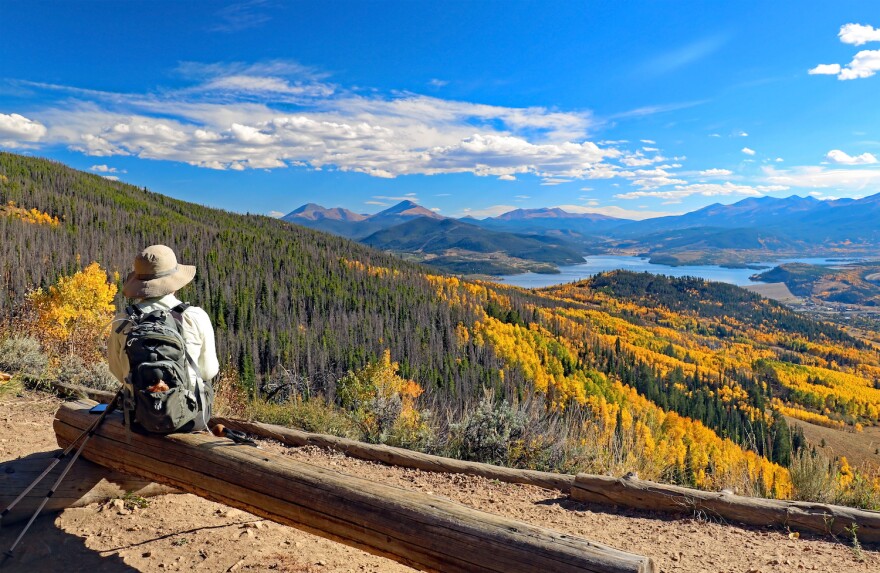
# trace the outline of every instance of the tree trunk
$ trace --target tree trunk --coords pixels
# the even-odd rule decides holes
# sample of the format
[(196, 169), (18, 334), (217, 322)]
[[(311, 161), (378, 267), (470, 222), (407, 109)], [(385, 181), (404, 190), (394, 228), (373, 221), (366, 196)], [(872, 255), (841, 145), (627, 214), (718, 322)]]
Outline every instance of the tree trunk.
[[(491, 571), (515, 573), (528, 571), (581, 572), (655, 572), (652, 560), (492, 514), (476, 511), (445, 499), (387, 485), (298, 462), (256, 448), (202, 434), (182, 434), (166, 436), (132, 434), (129, 447), (119, 414), (111, 415), (82, 453), (85, 457), (101, 465), (138, 475), (283, 523), (375, 553), (423, 570), (448, 572)], [(88, 402), (64, 404), (56, 415), (54, 427), (60, 444), (65, 443), (89, 425)]]
[(739, 496), (730, 492), (709, 492), (688, 488), (651, 482), (632, 477), (617, 478), (584, 474), (577, 474), (572, 488), (571, 498), (578, 501), (655, 511), (705, 516), (760, 526), (773, 525), (799, 531), (824, 534), (847, 535), (846, 529), (856, 523), (858, 540), (869, 542), (880, 542), (880, 512), (862, 510), (841, 506), (817, 503), (777, 500)]

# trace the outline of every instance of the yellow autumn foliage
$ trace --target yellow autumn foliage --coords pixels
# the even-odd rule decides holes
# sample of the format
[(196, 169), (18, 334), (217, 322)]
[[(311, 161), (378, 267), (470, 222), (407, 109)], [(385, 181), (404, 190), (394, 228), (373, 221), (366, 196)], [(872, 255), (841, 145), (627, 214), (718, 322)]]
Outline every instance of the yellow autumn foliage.
[[(386, 349), (378, 360), (372, 361), (360, 369), (349, 372), (337, 382), (337, 396), (341, 405), (352, 412), (361, 425), (366, 437), (372, 441), (395, 442), (404, 445), (409, 441), (415, 441), (422, 428), (421, 414), (416, 407), (415, 401), (423, 392), (423, 388), (414, 381), (399, 376), (399, 363), (391, 360), (390, 351)], [(400, 411), (386, 410), (386, 405), (399, 399)]]
[(824, 409), (844, 415), (860, 417), (876, 423), (880, 420), (880, 389), (875, 387), (873, 381), (858, 375), (836, 369), (792, 364), (768, 359), (764, 364), (772, 368), (782, 385), (789, 389), (798, 402), (816, 409)]
[(116, 283), (108, 281), (107, 272), (95, 262), (73, 275), (59, 278), (58, 283), (45, 290), (39, 289), (29, 294), (27, 299), (35, 315), (34, 330), (45, 346), (59, 353), (76, 353), (83, 359), (98, 358), (101, 341), (106, 335), (115, 311), (113, 301), (117, 291)]
[(57, 227), (61, 224), (57, 216), (53, 216), (47, 213), (41, 211), (35, 208), (28, 209), (16, 206), (15, 202), (10, 201), (4, 206), (0, 206), (0, 214), (4, 214), (9, 217), (15, 218), (27, 223), (41, 225), (46, 225), (52, 227)]
[(784, 498), (791, 495), (792, 484), (787, 470), (750, 451), (745, 450), (729, 439), (723, 439), (701, 423), (671, 412), (666, 412), (631, 388), (616, 381), (610, 381), (600, 372), (585, 372), (579, 369), (567, 372), (566, 363), (573, 363), (574, 358), (569, 341), (559, 340), (548, 331), (534, 324), (527, 328), (488, 317), (474, 326), (473, 336), (491, 347), (509, 366), (519, 368), (533, 384), (535, 390), (547, 396), (549, 408), (562, 409), (571, 401), (588, 407), (593, 413), (592, 425), (593, 447), (607, 454), (606, 467), (613, 465), (637, 469), (641, 476), (658, 479), (666, 476), (671, 472), (690, 473), (693, 483), (702, 489), (735, 486), (757, 493)]

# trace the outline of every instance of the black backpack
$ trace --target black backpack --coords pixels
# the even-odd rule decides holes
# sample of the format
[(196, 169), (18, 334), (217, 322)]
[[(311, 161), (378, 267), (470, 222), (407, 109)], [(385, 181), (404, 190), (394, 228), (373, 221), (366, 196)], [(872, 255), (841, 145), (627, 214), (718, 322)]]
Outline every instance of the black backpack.
[(203, 416), (206, 421), (210, 416), (210, 405), (204, 391), (190, 375), (188, 364), (198, 373), (199, 369), (187, 352), (182, 322), (182, 314), (190, 305), (183, 303), (170, 310), (158, 309), (147, 313), (134, 304), (126, 309), (129, 320), (119, 330), (131, 325), (126, 334), (125, 351), (129, 362), (130, 372), (124, 385), (124, 412), (128, 425), (132, 416), (135, 423), (147, 432), (166, 434), (193, 429), (197, 416)]

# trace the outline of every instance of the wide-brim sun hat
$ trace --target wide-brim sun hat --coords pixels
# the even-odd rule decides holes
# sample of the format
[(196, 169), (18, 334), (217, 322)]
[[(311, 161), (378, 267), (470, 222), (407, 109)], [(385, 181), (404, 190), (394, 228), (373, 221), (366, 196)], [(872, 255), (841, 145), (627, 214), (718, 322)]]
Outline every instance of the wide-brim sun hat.
[(136, 256), (133, 266), (134, 270), (130, 273), (123, 284), (122, 291), (127, 298), (150, 298), (161, 297), (175, 292), (192, 281), (196, 273), (196, 266), (179, 264), (173, 250), (164, 245), (153, 245), (146, 248)]

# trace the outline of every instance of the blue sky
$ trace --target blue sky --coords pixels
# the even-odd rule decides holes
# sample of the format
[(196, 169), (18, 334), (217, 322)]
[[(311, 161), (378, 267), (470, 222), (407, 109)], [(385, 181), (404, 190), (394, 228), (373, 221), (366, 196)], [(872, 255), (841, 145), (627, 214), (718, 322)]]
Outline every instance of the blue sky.
[(549, 206), (635, 218), (689, 211), (714, 202), (728, 203), (750, 196), (858, 197), (880, 192), (880, 12), (875, 1), (679, 2), (283, 2), (279, 0), (232, 2), (57, 2), (0, 0), (0, 149), (43, 156), (179, 198), (241, 212), (287, 212), (308, 201), (372, 213), (405, 197), (450, 216), (497, 214), (513, 208)]

